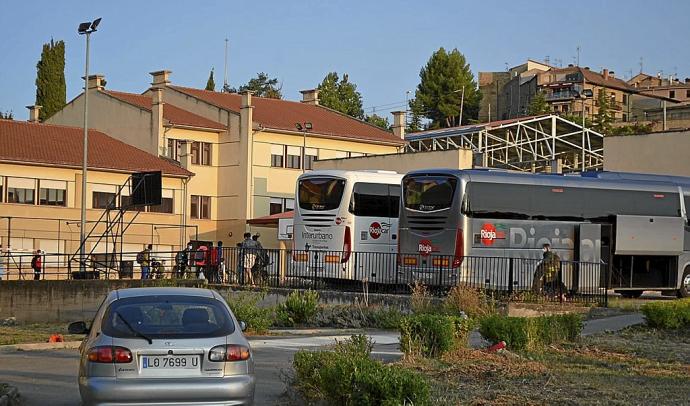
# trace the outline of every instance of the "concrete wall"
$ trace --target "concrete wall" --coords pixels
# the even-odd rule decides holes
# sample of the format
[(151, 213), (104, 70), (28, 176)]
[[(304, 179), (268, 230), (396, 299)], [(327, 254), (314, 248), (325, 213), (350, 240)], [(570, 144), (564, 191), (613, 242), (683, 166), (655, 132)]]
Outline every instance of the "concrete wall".
[[(89, 281), (68, 280), (64, 281), (0, 281), (2, 292), (0, 296), (0, 319), (11, 317), (15, 317), (19, 323), (45, 322), (69, 322), (82, 320), (89, 321), (94, 315), (109, 291), (115, 289), (149, 286), (160, 286), (160, 282), (155, 280), (103, 280)], [(320, 304), (341, 305), (364, 303), (362, 293), (348, 292), (319, 291)], [(409, 295), (368, 294), (368, 304), (394, 307), (400, 309), (408, 309), (410, 304)], [(259, 306), (273, 306), (282, 303), (294, 289), (269, 289)], [(228, 287), (215, 289), (225, 298), (231, 298), (244, 293), (244, 290), (235, 290)], [(181, 281), (179, 286), (202, 287), (201, 281)]]
[(404, 174), (412, 170), (432, 168), (442, 168), (465, 169), (472, 168), (472, 151), (463, 149), (457, 149), (453, 150), (420, 152), (414, 153), (380, 155), (363, 157), (322, 160), (315, 162), (314, 169), (355, 170), (389, 170)]
[(690, 149), (690, 130), (656, 133), (642, 135), (604, 137), (604, 169), (611, 171), (638, 172), (645, 173), (690, 176), (690, 161), (687, 156)]

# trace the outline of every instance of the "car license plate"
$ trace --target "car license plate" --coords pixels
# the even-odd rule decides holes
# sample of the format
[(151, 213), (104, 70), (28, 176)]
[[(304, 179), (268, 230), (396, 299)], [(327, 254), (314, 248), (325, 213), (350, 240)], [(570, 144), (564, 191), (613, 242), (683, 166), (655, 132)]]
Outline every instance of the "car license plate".
[(142, 369), (148, 370), (155, 369), (200, 369), (200, 361), (198, 356), (176, 356), (166, 355), (164, 356), (142, 356)]

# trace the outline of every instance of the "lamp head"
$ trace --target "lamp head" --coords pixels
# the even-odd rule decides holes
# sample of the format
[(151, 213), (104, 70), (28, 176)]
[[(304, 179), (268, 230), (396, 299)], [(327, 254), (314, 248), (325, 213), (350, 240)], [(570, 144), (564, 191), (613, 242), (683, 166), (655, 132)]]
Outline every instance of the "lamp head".
[(304, 125), (305, 129), (308, 130), (312, 130), (313, 127), (311, 122), (305, 122)]
[(303, 128), (302, 124), (298, 123), (296, 123), (295, 126), (298, 131), (302, 131), (303, 129)]
[(79, 23), (78, 32), (80, 34), (84, 34), (88, 31), (91, 26), (92, 23), (90, 22), (85, 22), (80, 24)]
[(96, 31), (97, 28), (101, 21), (101, 18), (97, 18), (97, 19), (93, 21), (90, 27), (92, 31)]

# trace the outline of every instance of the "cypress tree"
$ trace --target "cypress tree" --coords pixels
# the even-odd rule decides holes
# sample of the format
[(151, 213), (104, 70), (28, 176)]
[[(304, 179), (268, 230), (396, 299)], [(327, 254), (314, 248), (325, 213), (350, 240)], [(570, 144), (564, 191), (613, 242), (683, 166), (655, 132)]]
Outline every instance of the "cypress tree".
[(206, 85), (205, 90), (211, 91), (215, 91), (214, 71), (214, 69), (212, 68)]
[(39, 118), (42, 122), (64, 107), (66, 103), (66, 85), (64, 69), (65, 69), (65, 44), (63, 40), (55, 42), (52, 38), (50, 42), (43, 45), (41, 57), (37, 64), (36, 93), (36, 104), (42, 106), (39, 114)]

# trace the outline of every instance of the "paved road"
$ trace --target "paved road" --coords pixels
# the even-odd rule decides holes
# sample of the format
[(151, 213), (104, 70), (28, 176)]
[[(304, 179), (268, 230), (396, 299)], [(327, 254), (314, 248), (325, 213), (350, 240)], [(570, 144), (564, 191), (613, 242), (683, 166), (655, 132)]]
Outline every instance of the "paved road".
[[(20, 392), (26, 401), (26, 406), (40, 405), (67, 406), (80, 405), (77, 383), (78, 355), (77, 350), (49, 350), (47, 351), (21, 351), (0, 353), (0, 382), (5, 382), (18, 387)], [(334, 337), (299, 337), (252, 340), (256, 367), (257, 381), (255, 404), (261, 405), (281, 404), (281, 396), (286, 388), (281, 375), (289, 371), (294, 353), (301, 348), (309, 347), (313, 348), (333, 344)], [(372, 337), (379, 342), (374, 349), (374, 357), (388, 361), (398, 358), (397, 336), (393, 334), (376, 335)], [(343, 335), (336, 338), (343, 339), (349, 337)]]

